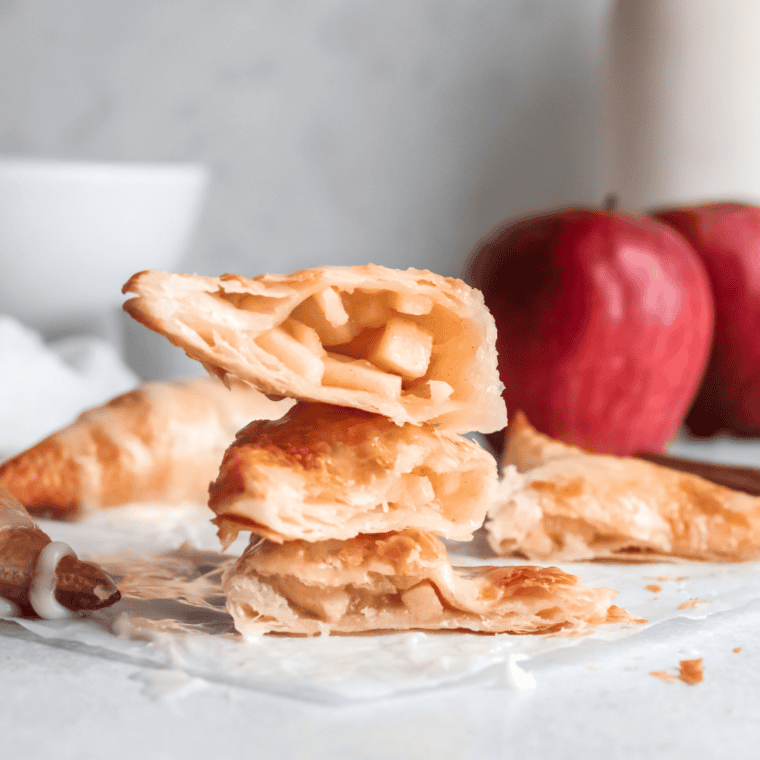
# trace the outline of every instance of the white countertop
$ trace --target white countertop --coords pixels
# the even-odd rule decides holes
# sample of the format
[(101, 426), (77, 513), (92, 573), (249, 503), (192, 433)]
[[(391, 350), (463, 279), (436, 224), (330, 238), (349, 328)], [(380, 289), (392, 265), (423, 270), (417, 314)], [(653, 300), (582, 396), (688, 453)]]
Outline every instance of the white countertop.
[[(756, 633), (760, 624), (760, 604), (739, 611), (712, 616), (703, 621), (674, 621), (666, 630), (648, 630), (621, 643), (582, 645), (582, 655), (562, 653), (536, 659), (524, 667), (537, 679), (533, 690), (465, 686), (384, 701), (341, 707), (317, 705), (204, 682), (191, 685), (186, 695), (160, 699), (147, 694), (142, 669), (132, 664), (35, 640), (30, 634), (5, 630), (0, 641), (0, 681), (5, 698), (0, 721), (7, 757), (77, 759), (253, 757), (294, 758), (555, 758), (560, 757), (653, 758), (755, 758), (760, 737), (757, 709), (760, 686), (760, 653)], [(697, 653), (704, 658), (705, 678), (701, 684), (666, 683), (648, 674), (653, 670), (673, 670), (679, 660)]]
[[(122, 655), (79, 643), (43, 639), (11, 622), (0, 623), (0, 689), (5, 697), (0, 724), (8, 757), (41, 758), (181, 758), (187, 760), (212, 757), (327, 758), (582, 758), (756, 758), (760, 734), (757, 712), (760, 701), (760, 600), (698, 618), (675, 617), (635, 631), (623, 639), (605, 641), (588, 638), (569, 648), (532, 656), (520, 666), (535, 679), (535, 688), (525, 690), (501, 680), (471, 682), (369, 702), (324, 705), (187, 676), (123, 659)], [(678, 443), (671, 448), (674, 453), (748, 463), (754, 461), (760, 442), (705, 444)], [(704, 681), (694, 685), (652, 677), (652, 670), (677, 674), (680, 659), (703, 658)], [(177, 689), (157, 688), (168, 676), (179, 679)]]

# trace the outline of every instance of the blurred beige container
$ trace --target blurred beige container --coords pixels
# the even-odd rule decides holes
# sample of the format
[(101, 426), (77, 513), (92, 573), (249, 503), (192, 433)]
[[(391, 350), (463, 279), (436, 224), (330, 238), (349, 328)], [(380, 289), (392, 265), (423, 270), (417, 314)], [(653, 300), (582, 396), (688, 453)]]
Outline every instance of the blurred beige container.
[(652, 206), (726, 198), (760, 202), (760, 0), (616, 0), (611, 11), (608, 42), (606, 190), (617, 194), (623, 207), (641, 210)]

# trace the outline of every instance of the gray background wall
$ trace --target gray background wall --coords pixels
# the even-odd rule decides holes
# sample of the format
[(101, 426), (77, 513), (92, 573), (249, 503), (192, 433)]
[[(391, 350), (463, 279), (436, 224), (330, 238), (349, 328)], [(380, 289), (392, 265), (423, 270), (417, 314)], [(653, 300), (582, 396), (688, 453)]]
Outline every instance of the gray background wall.
[(606, 189), (600, 185), (604, 36), (608, 0), (130, 0), (0, 0), (0, 155), (113, 160), (201, 161), (211, 169), (211, 183), (203, 214), (182, 269), (201, 273), (283, 271), (321, 264), (366, 263), (426, 267), (445, 274), (459, 274), (464, 257), (478, 237), (501, 218), (559, 204), (598, 202)]
[(609, 0), (202, 0), (0, 0), (0, 154), (97, 159), (201, 161), (212, 169), (212, 185), (188, 265), (209, 274), (225, 269), (253, 275), (276, 260), (284, 270), (321, 263), (364, 262), (427, 266), (447, 274), (457, 272), (463, 254), (484, 230), (503, 216), (552, 204), (598, 200), (603, 24)]

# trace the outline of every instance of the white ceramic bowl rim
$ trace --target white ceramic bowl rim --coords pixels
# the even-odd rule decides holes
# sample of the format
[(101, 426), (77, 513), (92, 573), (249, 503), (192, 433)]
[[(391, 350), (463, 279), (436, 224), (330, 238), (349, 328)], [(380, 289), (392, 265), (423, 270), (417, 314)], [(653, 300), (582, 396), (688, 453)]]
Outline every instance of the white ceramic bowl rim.
[(51, 180), (69, 180), (79, 179), (88, 180), (141, 179), (169, 179), (203, 181), (209, 171), (203, 164), (183, 162), (159, 162), (72, 160), (63, 160), (28, 158), (0, 157), (0, 179)]

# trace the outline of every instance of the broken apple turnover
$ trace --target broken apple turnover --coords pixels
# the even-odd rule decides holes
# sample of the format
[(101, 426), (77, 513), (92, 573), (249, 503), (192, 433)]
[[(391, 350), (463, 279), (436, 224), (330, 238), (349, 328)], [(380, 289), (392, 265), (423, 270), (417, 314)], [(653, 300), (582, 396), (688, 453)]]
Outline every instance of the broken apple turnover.
[(430, 425), (397, 425), (384, 417), (359, 410), (301, 401), (279, 420), (253, 422), (242, 430), (224, 456), (218, 478), (211, 486), (209, 502), (223, 545), (228, 546), (240, 531), (248, 530), (277, 542), (299, 539), (317, 541), (329, 538), (346, 539), (361, 533), (378, 533), (410, 527), (433, 532), (450, 539), (468, 540), (482, 524), (498, 483), (496, 460), (480, 446), (462, 436)]
[(240, 559), (226, 571), (223, 581), (229, 609), (238, 631), (246, 637), (272, 632), (309, 635), (390, 630), (426, 629), (430, 630), (461, 629), (478, 632), (529, 634), (582, 629), (590, 625), (623, 620), (627, 614), (610, 603), (615, 592), (602, 588), (587, 588), (577, 578), (554, 567), (513, 566), (495, 567), (452, 567), (443, 543), (431, 534), (411, 529), (388, 534), (364, 535), (344, 541), (332, 540), (317, 542), (296, 541), (278, 545), (265, 539), (254, 539)]
[(133, 318), (160, 333), (219, 377), (235, 376), (265, 393), (356, 408), (384, 415), (398, 424), (430, 422), (459, 433), (498, 431), (507, 424), (497, 367), (495, 324), (480, 292), (457, 280), (417, 269), (396, 270), (370, 264), (364, 266), (315, 268), (288, 275), (263, 274), (252, 279), (229, 274), (214, 278), (146, 270), (131, 277), (122, 290), (136, 294), (123, 307)]
[(120, 594), (113, 582), (98, 565), (81, 561), (67, 544), (53, 541), (37, 525), (18, 500), (0, 484), (0, 617), (35, 614), (46, 619), (57, 619), (69, 617), (71, 612), (99, 609), (113, 604), (120, 599)]
[(676, 557), (699, 560), (732, 561), (760, 559), (760, 498), (714, 484), (702, 478), (635, 458), (593, 454), (550, 438), (534, 430), (523, 414), (514, 414), (508, 428), (499, 495), (486, 523), (489, 542), (498, 554), (517, 554), (534, 561), (565, 561), (601, 558), (646, 561)]
[(284, 414), (293, 402), (289, 400), (273, 401), (241, 382), (230, 389), (214, 377), (183, 381), (147, 383), (100, 406), (84, 412), (69, 426), (53, 434), (0, 466), (0, 481), (21, 500), (31, 514), (73, 520), (89, 510), (135, 502), (157, 502), (174, 505), (184, 502), (207, 503), (209, 484), (216, 476), (225, 450), (239, 429), (254, 419), (275, 418)]

